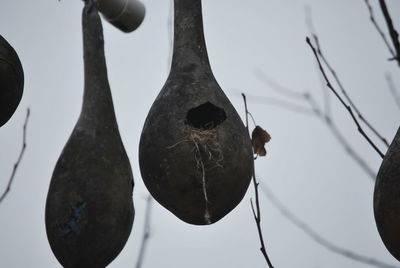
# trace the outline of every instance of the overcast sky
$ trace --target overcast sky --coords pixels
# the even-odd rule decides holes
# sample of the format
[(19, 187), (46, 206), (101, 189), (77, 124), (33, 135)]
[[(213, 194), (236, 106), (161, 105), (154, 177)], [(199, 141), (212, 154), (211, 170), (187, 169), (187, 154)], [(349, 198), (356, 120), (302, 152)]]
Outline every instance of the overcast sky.
[[(261, 71), (284, 85), (300, 92), (308, 89), (322, 105), (323, 92), (313, 56), (305, 41), (308, 32), (305, 21), (305, 5), (311, 8), (313, 19), (323, 50), (361, 111), (388, 139), (392, 139), (399, 125), (399, 111), (386, 84), (384, 73), (391, 73), (395, 83), (400, 90), (400, 70), (394, 62), (388, 62), (389, 53), (369, 20), (368, 11), (363, 0), (246, 0), (204, 0), (203, 5), (205, 36), (213, 72), (220, 85), (243, 118), (243, 105), (240, 92), (249, 94), (248, 105), (257, 122), (271, 134), (273, 140), (267, 145), (268, 156), (256, 161), (256, 172), (262, 184), (267, 184), (286, 206), (326, 238), (338, 245), (394, 265), (398, 262), (386, 251), (376, 229), (372, 207), (373, 181), (345, 152), (325, 125), (313, 116), (293, 112), (249, 95), (285, 98), (263, 82), (256, 73)], [(9, 195), (0, 206), (0, 267), (60, 267), (50, 248), (46, 237), (44, 219), (45, 202), (52, 171), (80, 113), (83, 89), (83, 72), (81, 18), (82, 1), (0, 0), (0, 34), (10, 42), (20, 57), (25, 73), (24, 95), (18, 109), (10, 121), (0, 129), (0, 189), (4, 189), (20, 150), (22, 139), (22, 127), (27, 107), (31, 108), (27, 137), (28, 146)], [(103, 20), (106, 55), (110, 83), (121, 136), (130, 159), (135, 179), (134, 200), (136, 214), (133, 230), (124, 250), (109, 267), (118, 268), (133, 267), (136, 261), (142, 234), (147, 191), (142, 181), (138, 165), (138, 142), (146, 115), (168, 75), (170, 50), (170, 0), (146, 1), (146, 17), (141, 27), (133, 33), (125, 34)], [(239, 206), (220, 221), (210, 226), (195, 226), (184, 223), (158, 204), (154, 204), (151, 226), (152, 233), (143, 267), (193, 268), (208, 267), (267, 267), (259, 249), (259, 241), (249, 201), (254, 195), (252, 186)], [(281, 215), (267, 198), (261, 195), (262, 224), (268, 252), (274, 265), (279, 268), (329, 268), (346, 267), (359, 268), (367, 266), (335, 254), (317, 244)], [(382, 160), (362, 138), (338, 101), (332, 95), (331, 102), (332, 116), (345, 136), (376, 173)], [(400, 0), (387, 0), (395, 25), (400, 29)], [(376, 0), (372, 0), (378, 22), (386, 30)]]

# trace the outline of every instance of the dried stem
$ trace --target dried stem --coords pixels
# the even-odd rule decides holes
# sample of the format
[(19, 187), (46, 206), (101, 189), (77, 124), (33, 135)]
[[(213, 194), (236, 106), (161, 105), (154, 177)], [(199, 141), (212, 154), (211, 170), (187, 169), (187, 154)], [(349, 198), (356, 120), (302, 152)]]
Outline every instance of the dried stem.
[[(259, 195), (258, 188), (259, 184), (256, 179), (255, 172), (254, 159), (253, 161), (253, 166), (252, 173), (253, 181), (255, 192), (255, 203), (256, 207), (255, 209), (253, 203), (252, 199), (250, 200), (253, 214), (256, 223), (260, 241), (261, 245), (260, 251), (261, 251), (267, 263), (270, 268), (274, 268), (270, 260), (266, 251), (264, 240), (261, 227), (261, 216), (259, 199)], [(242, 93), (242, 95), (244, 102), (246, 118), (246, 128), (249, 133), (248, 121), (248, 117), (249, 113), (247, 107), (247, 103), (245, 94)]]
[(26, 144), (26, 130), (29, 117), (30, 113), (30, 109), (28, 107), (27, 110), (25, 121), (23, 127), (23, 137), (22, 148), (20, 152), (19, 156), (15, 164), (14, 165), (12, 173), (10, 177), (6, 188), (0, 198), (0, 203), (3, 201), (11, 189), (11, 186), (14, 180), (16, 172), (23, 156), (27, 145)]
[(241, 93), (242, 96), (244, 101), (245, 111), (246, 127), (247, 132), (250, 133), (249, 130), (248, 117), (248, 113), (247, 104), (246, 95), (243, 93)]
[(316, 231), (303, 221), (299, 218), (294, 215), (290, 210), (286, 208), (283, 204), (273, 193), (265, 184), (261, 184), (261, 189), (265, 196), (270, 200), (271, 204), (275, 206), (284, 217), (300, 229), (312, 239), (319, 244), (329, 250), (335, 253), (343, 256), (350, 259), (369, 265), (377, 267), (386, 268), (398, 268), (397, 266), (391, 265), (380, 261), (370, 257), (364, 256), (347, 249), (338, 246), (334, 244), (320, 235)]
[(136, 268), (140, 268), (142, 265), (146, 249), (147, 244), (151, 234), (150, 219), (151, 221), (151, 211), (153, 198), (149, 195), (146, 199), (147, 202), (145, 216), (144, 228), (142, 240), (140, 249), (136, 265)]
[(393, 58), (397, 57), (394, 51), (390, 45), (384, 33), (377, 23), (375, 19), (375, 18), (372, 7), (369, 2), (369, 0), (364, 0), (367, 6), (369, 12), (370, 18), (371, 21), (374, 26), (384, 42), (390, 53)]
[(356, 125), (359, 132), (383, 159), (384, 155), (378, 148), (365, 132), (359, 123), (356, 117), (353, 112), (352, 108), (345, 102), (332, 85), (328, 77), (327, 76), (320, 60), (319, 54), (312, 44), (309, 38), (307, 36), (306, 41), (307, 43), (310, 47), (318, 63), (319, 68), (326, 82), (328, 87), (335, 95), (348, 112)]
[(379, 0), (380, 6), (387, 25), (388, 29), (394, 48), (395, 52), (396, 50), (395, 56), (393, 59), (397, 61), (399, 66), (400, 66), (400, 46), (399, 35), (395, 28), (394, 27), (392, 20), (387, 7), (385, 0)]

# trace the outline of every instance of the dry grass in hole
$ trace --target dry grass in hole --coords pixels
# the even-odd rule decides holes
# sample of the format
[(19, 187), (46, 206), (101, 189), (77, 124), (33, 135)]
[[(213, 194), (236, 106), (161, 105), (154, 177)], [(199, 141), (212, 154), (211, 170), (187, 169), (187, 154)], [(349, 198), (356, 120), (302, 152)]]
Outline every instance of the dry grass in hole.
[(218, 141), (217, 129), (210, 129), (204, 130), (190, 127), (186, 125), (183, 131), (185, 135), (183, 140), (178, 142), (173, 145), (167, 147), (167, 149), (171, 149), (177, 146), (183, 142), (192, 142), (194, 146), (192, 151), (194, 151), (194, 156), (196, 163), (196, 168), (200, 171), (205, 202), (205, 212), (204, 217), (207, 224), (211, 224), (210, 217), (211, 216), (208, 209), (209, 200), (208, 199), (206, 187), (206, 169), (201, 152), (204, 151), (207, 157), (206, 161), (214, 164), (208, 169), (216, 168), (215, 167), (223, 168), (222, 161), (223, 163), (223, 154), (221, 148), (221, 146)]

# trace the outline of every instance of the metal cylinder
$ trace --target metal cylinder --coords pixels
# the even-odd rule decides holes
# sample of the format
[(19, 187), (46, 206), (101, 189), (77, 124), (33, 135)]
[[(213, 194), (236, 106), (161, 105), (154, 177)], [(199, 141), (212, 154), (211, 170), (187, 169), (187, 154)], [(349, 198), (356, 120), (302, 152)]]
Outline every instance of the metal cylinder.
[(98, 9), (109, 22), (119, 29), (124, 32), (131, 32), (138, 28), (142, 22), (144, 18), (145, 14), (145, 5), (137, 0), (97, 0)]

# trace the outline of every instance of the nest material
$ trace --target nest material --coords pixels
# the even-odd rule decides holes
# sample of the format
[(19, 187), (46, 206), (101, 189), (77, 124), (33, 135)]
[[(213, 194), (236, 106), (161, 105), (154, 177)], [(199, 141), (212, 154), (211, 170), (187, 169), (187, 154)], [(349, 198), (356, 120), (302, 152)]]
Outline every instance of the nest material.
[(206, 169), (210, 169), (218, 167), (223, 169), (223, 154), (220, 143), (218, 141), (218, 134), (216, 129), (202, 129), (194, 128), (190, 126), (185, 126), (183, 131), (185, 135), (184, 139), (178, 142), (171, 146), (167, 147), (167, 149), (171, 149), (183, 142), (190, 142), (194, 144), (193, 150), (196, 163), (196, 169), (200, 174), (205, 202), (205, 208), (204, 217), (207, 224), (211, 224), (210, 218), (211, 216), (208, 207), (209, 202), (207, 194), (206, 175)]

